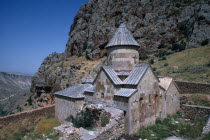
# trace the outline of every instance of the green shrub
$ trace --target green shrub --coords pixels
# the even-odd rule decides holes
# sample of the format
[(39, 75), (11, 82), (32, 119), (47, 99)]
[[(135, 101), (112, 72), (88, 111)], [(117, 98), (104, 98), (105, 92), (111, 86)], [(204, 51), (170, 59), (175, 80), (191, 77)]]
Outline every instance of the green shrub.
[(210, 60), (207, 65), (209, 68), (210, 66)]
[(164, 50), (160, 50), (157, 52), (159, 53), (155, 55), (160, 58), (161, 57), (165, 56), (166, 55), (166, 51)]
[(146, 54), (142, 55), (138, 58), (141, 60), (145, 60), (149, 58)]
[(185, 50), (185, 44), (181, 44), (175, 43), (172, 45), (172, 50), (175, 51), (180, 51)]
[(82, 112), (77, 113), (75, 117), (71, 116), (70, 116), (65, 120), (68, 120), (72, 122), (73, 123), (75, 127), (80, 128), (80, 127), (87, 128), (92, 128), (94, 124), (94, 120), (96, 119), (94, 114), (92, 114), (92, 113), (89, 109), (85, 109), (85, 110), (80, 111)]
[(87, 13), (92, 15), (93, 13), (94, 12), (90, 11)]
[(210, 136), (210, 131), (209, 133), (205, 135), (202, 139), (203, 140), (209, 140)]
[(177, 38), (173, 36), (173, 37), (170, 38), (170, 42), (173, 44), (176, 42)]
[(31, 97), (31, 95), (28, 100), (27, 98), (28, 105), (30, 105), (31, 106), (33, 101)]
[(162, 60), (166, 60), (166, 57), (164, 56), (163, 55)]
[(170, 136), (173, 131), (175, 131), (182, 137), (186, 137), (194, 139), (200, 136), (201, 136), (202, 128), (205, 123), (205, 119), (197, 120), (186, 121), (180, 117), (183, 115), (178, 112), (178, 113), (174, 115), (163, 120), (157, 120), (155, 125), (150, 126), (146, 128), (142, 128), (137, 131), (134, 135), (138, 137), (143, 139), (156, 140), (163, 139)]
[(182, 34), (187, 37), (188, 37), (188, 33), (189, 34), (187, 26), (185, 22), (181, 24), (180, 23), (179, 29), (181, 34)]
[(181, 7), (181, 5), (178, 1), (175, 6), (179, 8)]
[(105, 115), (105, 116), (102, 117), (101, 121), (101, 125), (102, 127), (107, 126), (105, 125), (109, 123), (109, 117)]
[(209, 45), (209, 39), (206, 39), (202, 41), (201, 44), (203, 46), (207, 45), (208, 43)]
[(169, 65), (170, 64), (166, 63), (164, 65), (165, 67)]
[(83, 51), (87, 49), (88, 48), (88, 44), (86, 40), (83, 44)]
[(117, 29), (120, 25), (120, 23), (116, 22), (115, 25), (115, 26)]
[(158, 49), (166, 48), (168, 46), (166, 45), (165, 44), (162, 40), (160, 44), (158, 47)]
[(149, 63), (152, 64), (154, 64), (154, 59), (150, 59)]

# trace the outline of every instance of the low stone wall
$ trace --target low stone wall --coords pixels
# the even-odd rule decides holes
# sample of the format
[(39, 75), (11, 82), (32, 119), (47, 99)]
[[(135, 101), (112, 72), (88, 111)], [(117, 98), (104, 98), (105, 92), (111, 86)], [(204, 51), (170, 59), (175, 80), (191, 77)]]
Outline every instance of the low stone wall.
[(208, 118), (208, 117), (210, 114), (210, 107), (199, 106), (193, 105), (187, 105), (183, 104), (182, 106), (181, 104), (181, 110), (184, 115), (185, 118), (192, 119)]
[(28, 118), (34, 118), (34, 119), (38, 117), (43, 116), (54, 115), (55, 111), (55, 109), (54, 105), (49, 106), (45, 107), (44, 107), (32, 110), (27, 111), (14, 114), (2, 117), (0, 117), (0, 123), (1, 127), (3, 127), (11, 123), (14, 123), (22, 120)]
[(72, 140), (94, 140), (109, 140), (113, 139), (116, 135), (121, 135), (125, 128), (124, 125), (124, 112), (121, 110), (115, 108), (109, 107), (104, 107), (105, 111), (111, 114), (110, 122), (104, 127), (97, 127), (96, 130), (93, 131), (87, 130), (83, 128), (76, 128), (70, 123), (62, 124), (62, 125), (55, 128), (54, 127), (54, 132), (59, 134), (61, 136), (60, 139), (61, 140), (67, 140), (65, 139)]
[(202, 83), (187, 82), (181, 81), (175, 81), (175, 82), (179, 89), (182, 94), (187, 93), (203, 93), (210, 92), (210, 84)]

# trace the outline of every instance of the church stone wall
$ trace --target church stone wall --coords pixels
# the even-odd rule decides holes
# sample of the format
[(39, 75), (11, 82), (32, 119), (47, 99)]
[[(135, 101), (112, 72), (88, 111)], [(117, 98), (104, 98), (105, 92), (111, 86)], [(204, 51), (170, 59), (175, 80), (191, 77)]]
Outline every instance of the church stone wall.
[(62, 123), (65, 123), (65, 119), (71, 115), (74, 116), (80, 111), (82, 110), (84, 103), (85, 103), (83, 99), (73, 99), (65, 97), (60, 96), (56, 96), (55, 99), (55, 115), (58, 120)]
[(169, 87), (166, 94), (166, 109), (167, 115), (172, 115), (176, 113), (180, 108), (180, 94), (174, 83), (172, 82)]
[(152, 72), (151, 68), (150, 70), (149, 68), (147, 71), (140, 82), (138, 86), (138, 93), (134, 94), (129, 100), (128, 116), (129, 116), (128, 120), (129, 122), (128, 124), (129, 128), (129, 132), (133, 132), (137, 131), (140, 127), (144, 127), (155, 123), (157, 115), (159, 115), (160, 100), (159, 93), (158, 81)]
[(94, 92), (93, 98), (96, 100), (110, 104), (113, 104), (114, 103), (113, 98), (113, 94), (118, 91), (111, 82), (108, 78), (104, 72), (105, 71), (101, 71), (101, 72), (98, 76), (96, 82), (94, 83), (96, 87), (95, 90), (95, 94)]
[(108, 53), (108, 65), (112, 66), (113, 69), (117, 71), (123, 71), (132, 70), (135, 64), (139, 64), (139, 55), (138, 51), (129, 46), (128, 47), (122, 46), (120, 47), (115, 47), (109, 48)]
[(166, 91), (162, 89), (160, 89), (160, 100), (159, 115), (160, 119), (163, 119), (167, 117), (166, 106)]

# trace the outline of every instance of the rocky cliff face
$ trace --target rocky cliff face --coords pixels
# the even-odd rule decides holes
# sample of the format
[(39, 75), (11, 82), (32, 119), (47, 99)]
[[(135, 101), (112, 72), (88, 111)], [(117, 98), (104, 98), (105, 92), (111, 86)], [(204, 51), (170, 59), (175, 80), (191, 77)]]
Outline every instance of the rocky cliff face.
[(103, 50), (105, 46), (114, 32), (121, 22), (124, 22), (142, 48), (149, 50), (156, 50), (159, 45), (164, 43), (170, 47), (175, 42), (188, 47), (197, 47), (206, 42), (208, 45), (208, 41), (210, 38), (210, 1), (204, 0), (131, 0), (89, 0), (86, 4), (82, 5), (79, 11), (75, 17), (70, 31), (65, 53), (69, 56), (80, 53), (87, 54), (93, 57), (103, 56), (105, 54)]
[(19, 108), (28, 98), (29, 96), (31, 84), (31, 81), (32, 77), (30, 76), (26, 76), (18, 74), (12, 73), (0, 72), (0, 116), (3, 115), (7, 115), (5, 114), (10, 113), (15, 110)]
[[(51, 93), (63, 89), (80, 82), (84, 79), (92, 68), (96, 66), (95, 73), (99, 69), (100, 65), (96, 67), (99, 62), (98, 58), (101, 58), (106, 55), (105, 47), (114, 32), (121, 22), (125, 23), (141, 47), (139, 51), (141, 55), (144, 53), (156, 53), (158, 48), (167, 48), (168, 51), (172, 48), (182, 48), (200, 47), (198, 46), (209, 44), (210, 36), (210, 0), (199, 0), (201, 1), (193, 0), (89, 0), (86, 4), (82, 5), (74, 19), (69, 34), (69, 39), (66, 45), (66, 49), (64, 53), (60, 54), (55, 53), (48, 56), (44, 61), (36, 74), (33, 78), (31, 92), (35, 104), (39, 106), (44, 106), (53, 103), (53, 97)], [(84, 56), (88, 59), (93, 59), (98, 61), (88, 61), (82, 56)]]

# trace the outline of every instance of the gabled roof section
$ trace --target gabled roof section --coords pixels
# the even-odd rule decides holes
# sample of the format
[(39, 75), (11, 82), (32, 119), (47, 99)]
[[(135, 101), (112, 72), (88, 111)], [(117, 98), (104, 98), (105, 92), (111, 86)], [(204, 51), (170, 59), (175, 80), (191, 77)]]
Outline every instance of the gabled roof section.
[(132, 96), (137, 90), (138, 89), (131, 89), (125, 88), (121, 88), (118, 92), (113, 95), (115, 96), (128, 97)]
[(85, 96), (83, 94), (85, 90), (86, 89), (92, 86), (91, 84), (77, 84), (79, 85), (72, 86), (68, 88), (58, 92), (57, 92), (53, 94), (62, 96), (76, 99), (85, 98)]
[(122, 23), (117, 30), (112, 38), (107, 45), (106, 48), (113, 46), (126, 46), (124, 45), (131, 46), (135, 46), (140, 47), (140, 46), (136, 41), (129, 30), (127, 29), (125, 24), (123, 23)]
[(86, 88), (84, 92), (89, 92), (93, 93), (95, 88), (93, 85), (91, 85), (87, 88)]
[(117, 75), (120, 76), (129, 76), (130, 75), (130, 71), (120, 71), (122, 72), (117, 72)]
[[(112, 67), (108, 66), (104, 66), (103, 68), (105, 72), (111, 80), (115, 85), (138, 85), (138, 84), (143, 76), (144, 76), (145, 73), (149, 67), (149, 65), (147, 64), (142, 64), (140, 65), (136, 65), (132, 71), (128, 73), (130, 74), (129, 75), (123, 82), (118, 76), (119, 74), (114, 71)], [(126, 76), (128, 74), (127, 72)]]
[(115, 85), (121, 85), (122, 83), (121, 79), (117, 76), (117, 74), (113, 69), (112, 67), (108, 66), (104, 66), (103, 69), (108, 76)]
[(171, 77), (162, 77), (164, 78), (159, 78), (160, 82), (159, 85), (165, 89), (165, 90), (169, 90), (168, 89), (170, 85), (173, 80)]
[(82, 80), (82, 84), (92, 84), (94, 80), (95, 79), (90, 78), (86, 78), (83, 82)]
[(138, 84), (146, 72), (149, 67), (149, 65), (147, 64), (143, 64), (135, 66), (133, 70), (131, 72), (129, 76), (125, 79), (124, 84), (129, 85), (138, 85)]

